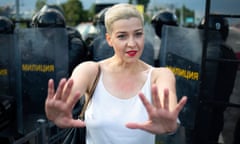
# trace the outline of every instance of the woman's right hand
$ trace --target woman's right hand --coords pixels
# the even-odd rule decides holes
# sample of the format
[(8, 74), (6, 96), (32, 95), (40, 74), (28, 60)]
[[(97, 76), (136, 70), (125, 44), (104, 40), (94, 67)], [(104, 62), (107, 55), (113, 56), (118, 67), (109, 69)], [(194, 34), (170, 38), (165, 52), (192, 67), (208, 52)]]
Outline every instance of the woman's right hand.
[(71, 79), (67, 81), (66, 79), (61, 79), (56, 92), (55, 91), (54, 87), (54, 83), (53, 79), (50, 79), (48, 83), (48, 95), (45, 102), (45, 110), (47, 118), (55, 123), (58, 127), (62, 128), (75, 127), (84, 127), (85, 125), (86, 124), (82, 121), (78, 119), (77, 120), (73, 119), (72, 112), (74, 106), (77, 102), (79, 100), (80, 94), (78, 91), (75, 95), (71, 96), (70, 95), (72, 88), (73, 84), (73, 80)]

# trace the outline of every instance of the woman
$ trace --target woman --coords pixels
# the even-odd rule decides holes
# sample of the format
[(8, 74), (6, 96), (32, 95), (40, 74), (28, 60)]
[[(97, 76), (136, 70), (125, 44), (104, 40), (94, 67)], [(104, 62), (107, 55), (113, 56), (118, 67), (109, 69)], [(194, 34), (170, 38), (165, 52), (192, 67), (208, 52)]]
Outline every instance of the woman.
[[(69, 80), (63, 79), (60, 82), (56, 94), (54, 91), (53, 80), (49, 80), (48, 89), (48, 96), (46, 100), (45, 108), (48, 119), (53, 121), (58, 126), (63, 128), (72, 127), (87, 127), (87, 144), (103, 144), (116, 143), (127, 144), (154, 144), (155, 134), (161, 134), (174, 132), (178, 126), (177, 119), (180, 111), (186, 103), (186, 97), (184, 97), (177, 103), (175, 84), (175, 76), (168, 68), (154, 68), (139, 59), (142, 53), (144, 46), (144, 31), (143, 26), (144, 24), (143, 17), (134, 6), (127, 4), (118, 4), (108, 9), (105, 16), (106, 34), (106, 39), (109, 45), (113, 48), (115, 53), (112, 57), (98, 62), (86, 62), (82, 63), (76, 67)], [(101, 72), (99, 80), (90, 103), (85, 113), (85, 121), (72, 119), (72, 109), (81, 96), (89, 91), (93, 85), (98, 69), (100, 65)]]

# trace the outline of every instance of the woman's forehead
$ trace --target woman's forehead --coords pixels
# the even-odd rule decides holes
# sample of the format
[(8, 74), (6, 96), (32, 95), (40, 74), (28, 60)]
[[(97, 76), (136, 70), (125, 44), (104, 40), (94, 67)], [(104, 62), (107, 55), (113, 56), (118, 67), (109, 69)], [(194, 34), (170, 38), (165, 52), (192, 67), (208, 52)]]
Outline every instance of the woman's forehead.
[(133, 18), (126, 19), (122, 19), (115, 21), (112, 25), (112, 32), (125, 32), (130, 31), (143, 30), (143, 26), (140, 19), (135, 17), (131, 17)]

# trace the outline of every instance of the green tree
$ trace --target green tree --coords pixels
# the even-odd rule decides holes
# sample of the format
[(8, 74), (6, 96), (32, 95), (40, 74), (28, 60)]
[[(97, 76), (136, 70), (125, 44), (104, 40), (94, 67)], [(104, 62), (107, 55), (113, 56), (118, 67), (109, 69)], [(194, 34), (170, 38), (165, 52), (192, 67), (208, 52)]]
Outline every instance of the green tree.
[(71, 26), (75, 26), (79, 23), (85, 21), (89, 20), (88, 19), (88, 15), (87, 11), (84, 11), (83, 6), (81, 1), (77, 0), (68, 0), (67, 2), (62, 4), (63, 9), (64, 11), (67, 24)]
[(95, 10), (96, 5), (94, 2), (89, 9), (88, 12), (88, 21), (93, 21), (94, 16), (96, 15)]
[[(185, 18), (194, 18), (192, 19), (194, 20), (195, 15), (195, 14), (194, 10), (192, 10), (188, 9), (185, 5), (181, 8), (180, 9), (176, 9), (176, 14), (178, 18), (179, 23), (180, 22), (181, 12), (182, 10), (183, 16), (183, 25), (186, 26), (187, 24), (185, 20), (187, 19)], [(194, 21), (193, 20), (193, 23), (194, 23)]]
[(39, 11), (45, 4), (46, 6), (47, 0), (37, 0), (37, 2), (35, 4), (35, 11)]

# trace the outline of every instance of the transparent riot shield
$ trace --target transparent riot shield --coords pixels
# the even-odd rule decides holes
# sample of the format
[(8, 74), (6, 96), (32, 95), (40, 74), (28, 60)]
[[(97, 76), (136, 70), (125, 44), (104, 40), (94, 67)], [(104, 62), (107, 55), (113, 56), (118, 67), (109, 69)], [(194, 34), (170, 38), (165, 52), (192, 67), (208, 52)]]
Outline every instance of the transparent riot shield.
[(97, 36), (96, 39), (93, 40), (93, 60), (95, 61), (99, 61), (110, 57), (113, 56), (114, 52), (113, 48), (110, 47), (105, 39), (105, 37), (103, 36)]
[(19, 29), (17, 36), (17, 46), (18, 52), (16, 57), (18, 58), (17, 60), (19, 67), (17, 73), (18, 81), (17, 89), (18, 91), (17, 100), (18, 128), (19, 132), (24, 134), (34, 129), (35, 129), (35, 125), (38, 119), (45, 118), (44, 105), (47, 94), (47, 90), (48, 80), (51, 78), (54, 78), (56, 87), (59, 81), (63, 77), (67, 77), (68, 73), (68, 42), (67, 33), (65, 29), (59, 28), (39, 28), (37, 29)]
[(10, 75), (13, 71), (12, 69), (14, 65), (12, 60), (14, 59), (14, 40), (14, 36), (11, 34), (1, 34), (0, 37), (0, 95), (13, 95), (11, 92), (11, 87), (10, 81), (11, 83), (11, 79)]
[(107, 42), (105, 38), (106, 29), (105, 28), (103, 25), (99, 25), (97, 26), (99, 31), (97, 35), (93, 40), (92, 45), (92, 57), (94, 61), (99, 61), (110, 57), (113, 56), (114, 52), (113, 48), (110, 47)]
[(199, 93), (200, 73), (201, 67), (202, 45), (201, 37), (199, 31), (200, 30), (167, 26), (163, 26), (163, 34), (160, 51), (159, 62), (160, 66), (164, 66), (168, 67), (173, 71), (176, 76), (177, 86), (177, 95), (179, 100), (184, 95), (188, 96), (188, 101), (186, 105), (182, 111), (180, 115), (181, 124), (187, 127), (193, 128), (194, 126), (195, 117), (197, 102)]
[(14, 49), (14, 35), (12, 34), (0, 34), (0, 135), (2, 136), (6, 136), (13, 132), (14, 131), (14, 127), (16, 127), (15, 118), (15, 98), (16, 94), (14, 88), (15, 90), (15, 71), (14, 54), (15, 50)]
[(158, 55), (160, 47), (160, 38), (156, 35), (155, 30), (151, 23), (145, 23), (144, 27), (145, 43), (144, 49), (141, 59), (149, 64), (157, 67), (159, 66), (158, 63), (157, 58), (158, 60)]
[[(239, 134), (240, 136), (240, 88), (240, 63), (238, 63), (238, 69), (237, 74), (236, 76), (233, 90), (229, 100), (229, 102), (233, 104), (233, 106), (231, 106), (227, 107), (225, 112), (224, 113), (224, 126), (222, 132), (223, 141), (231, 144), (232, 143), (236, 144), (239, 143), (240, 139)], [(234, 51), (238, 60), (240, 60), (240, 31), (238, 27), (230, 27), (229, 32), (229, 34), (226, 42)]]
[(140, 58), (142, 60), (150, 65), (154, 66), (154, 50), (153, 43), (152, 43), (147, 39), (145, 39), (144, 46), (144, 48), (142, 54)]
[[(218, 64), (211, 61), (206, 63), (205, 76), (208, 78), (203, 87), (204, 91), (202, 93), (206, 96), (210, 96), (208, 97), (200, 97), (200, 88), (202, 64), (203, 36), (203, 31), (201, 30), (178, 27), (164, 26), (163, 29), (163, 36), (162, 38), (159, 59), (160, 66), (168, 67), (173, 71), (176, 77), (176, 85), (178, 100), (183, 96), (188, 96), (188, 102), (180, 113), (179, 118), (181, 122), (181, 126), (185, 127), (185, 141), (191, 141), (193, 130), (196, 126), (196, 122), (199, 128), (207, 118), (211, 118), (211, 109), (204, 110), (205, 106), (199, 104), (206, 102), (212, 98), (209, 97), (215, 94), (215, 87), (217, 82)], [(215, 32), (209, 32), (209, 42), (207, 48), (207, 54), (206, 59), (210, 59), (214, 60), (219, 58), (221, 53), (220, 45), (222, 41), (220, 40), (221, 38), (219, 34)], [(167, 143), (177, 143), (176, 141), (174, 142), (173, 139), (166, 139)], [(195, 119), (198, 117), (199, 119)]]

